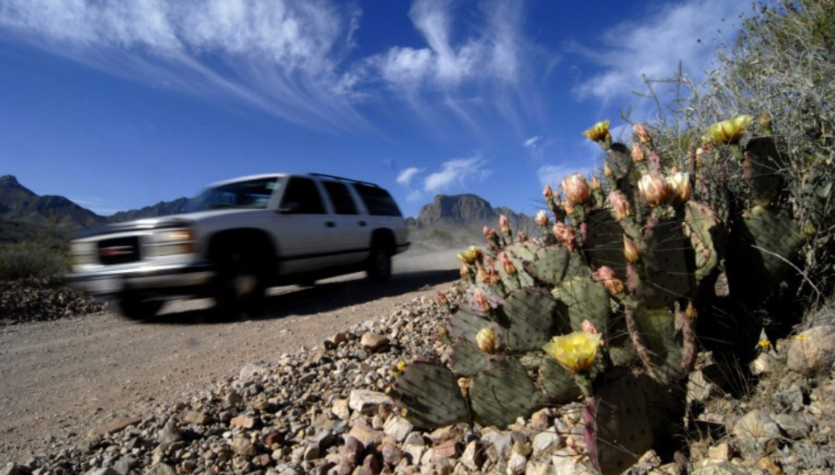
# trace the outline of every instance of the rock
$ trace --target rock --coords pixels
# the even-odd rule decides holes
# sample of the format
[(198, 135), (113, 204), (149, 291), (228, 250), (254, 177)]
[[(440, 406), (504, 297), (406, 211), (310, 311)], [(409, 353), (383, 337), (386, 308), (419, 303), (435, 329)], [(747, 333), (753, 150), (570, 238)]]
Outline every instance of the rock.
[(141, 417), (128, 417), (115, 420), (105, 425), (94, 428), (89, 431), (88, 435), (93, 436), (101, 436), (119, 432), (132, 425), (136, 425), (143, 421)]
[(348, 436), (345, 441), (339, 452), (340, 463), (350, 467), (352, 469), (359, 464), (360, 457), (364, 450), (364, 444), (356, 438), (352, 436)]
[(129, 472), (138, 465), (138, 461), (135, 457), (128, 455), (122, 457), (114, 463), (113, 468), (119, 475), (128, 475)]
[(153, 466), (148, 472), (147, 470), (146, 475), (177, 475), (177, 472), (170, 466), (164, 463), (160, 463)]
[(524, 473), (527, 465), (527, 460), (526, 456), (520, 453), (515, 450), (512, 450), (510, 459), (508, 460), (506, 473), (509, 475), (518, 475)]
[(385, 422), (384, 429), (384, 433), (398, 442), (403, 442), (415, 427), (406, 419), (398, 416), (392, 416)]
[(237, 406), (243, 403), (243, 397), (236, 390), (232, 389), (227, 392), (225, 398), (226, 403), (230, 406)]
[(118, 474), (114, 469), (107, 467), (109, 468), (101, 468), (93, 469), (85, 473), (85, 475), (118, 475)]
[(579, 459), (579, 457), (573, 454), (566, 449), (560, 449), (551, 457), (551, 462), (555, 472), (559, 475), (586, 475), (597, 471), (587, 466)]
[(510, 434), (497, 431), (492, 431), (482, 435), (481, 441), (485, 448), (487, 454), (491, 461), (506, 460), (509, 456), (513, 442)]
[(364, 445), (362, 446), (377, 445), (384, 439), (384, 433), (380, 431), (372, 429), (363, 423), (358, 423), (353, 426), (349, 432), (349, 436), (354, 437)]
[(394, 403), (390, 396), (384, 393), (367, 390), (351, 390), (348, 401), (350, 409), (360, 412), (367, 415), (372, 415), (378, 411), (378, 406), (383, 405), (392, 406)]
[(726, 441), (717, 445), (709, 447), (708, 452), (708, 457), (713, 460), (720, 461), (730, 461), (733, 455), (733, 451), (731, 447)]
[(550, 457), (555, 451), (561, 447), (563, 442), (561, 438), (555, 431), (551, 430), (538, 433), (534, 438), (532, 447), (533, 451), (533, 458), (538, 460), (544, 457)]
[(28, 475), (32, 472), (28, 467), (9, 462), (4, 468), (0, 470), (0, 475)]
[(383, 462), (388, 466), (393, 467), (397, 466), (403, 459), (403, 452), (398, 448), (396, 444), (383, 442), (383, 443), (379, 450), (383, 458)]
[(537, 430), (547, 430), (551, 425), (551, 412), (549, 408), (545, 408), (534, 413), (531, 417), (530, 428)]
[(443, 459), (455, 459), (458, 455), (458, 444), (456, 440), (450, 439), (432, 448), (430, 459), (433, 461), (437, 461)]
[(552, 464), (548, 463), (540, 462), (528, 461), (525, 473), (527, 475), (559, 475), (556, 471)]
[(259, 375), (265, 375), (269, 373), (269, 368), (263, 364), (259, 364), (249, 363), (244, 365), (239, 372), (238, 380), (244, 381), (251, 380), (254, 376)]
[(331, 411), (335, 416), (344, 421), (350, 420), (350, 409), (349, 405), (348, 400), (344, 399), (338, 399), (333, 403)]
[(256, 424), (256, 419), (249, 417), (241, 415), (233, 418), (230, 422), (231, 427), (237, 427), (245, 429), (251, 429), (255, 428)]
[(205, 425), (211, 422), (211, 417), (205, 413), (197, 411), (189, 411), (183, 416), (183, 421), (192, 424), (201, 425)]
[(242, 437), (235, 437), (231, 443), (231, 448), (234, 453), (239, 455), (248, 456), (253, 456), (257, 454), (256, 449), (252, 443), (248, 438)]
[(182, 435), (178, 429), (174, 420), (170, 419), (161, 430), (157, 433), (157, 439), (160, 444), (167, 444), (165, 445), (173, 444), (182, 440)]
[(774, 417), (775, 421), (786, 435), (790, 438), (795, 440), (799, 440), (809, 436), (812, 432), (813, 425), (806, 420), (803, 415), (797, 414), (780, 414)]
[(801, 389), (796, 383), (792, 383), (789, 388), (784, 391), (776, 393), (773, 398), (773, 402), (775, 409), (780, 411), (799, 412), (803, 410), (804, 404), (804, 395)]
[(408, 454), (413, 465), (418, 465), (426, 450), (424, 439), (419, 433), (413, 431), (406, 439), (403, 444), (402, 448), (405, 453)]
[(361, 345), (373, 353), (382, 349), (389, 345), (389, 340), (384, 336), (374, 332), (367, 332), (362, 335), (360, 342)]
[(692, 470), (691, 475), (749, 475), (748, 472), (728, 462), (717, 462), (708, 460), (704, 460), (699, 466)]
[(368, 454), (363, 461), (362, 468), (364, 474), (371, 475), (379, 475), (381, 471), (381, 467), (380, 462), (374, 454)]
[(477, 441), (474, 440), (468, 443), (460, 458), (460, 462), (471, 471), (476, 471), (480, 469), (483, 462), (482, 454)]
[(788, 369), (807, 376), (813, 375), (821, 371), (829, 371), (835, 359), (835, 325), (823, 325), (806, 330), (795, 337), (789, 346), (787, 361)]
[(310, 444), (305, 448), (303, 456), (303, 460), (310, 461), (316, 459), (320, 459), (322, 451), (318, 444), (312, 443), (314, 444)]
[(774, 444), (781, 436), (779, 425), (766, 413), (760, 410), (752, 410), (737, 421), (734, 425), (732, 431), (737, 440), (740, 449), (749, 454), (766, 452), (773, 448)]
[(769, 352), (762, 352), (753, 360), (749, 366), (750, 370), (753, 375), (758, 376), (772, 372), (777, 362), (776, 358)]

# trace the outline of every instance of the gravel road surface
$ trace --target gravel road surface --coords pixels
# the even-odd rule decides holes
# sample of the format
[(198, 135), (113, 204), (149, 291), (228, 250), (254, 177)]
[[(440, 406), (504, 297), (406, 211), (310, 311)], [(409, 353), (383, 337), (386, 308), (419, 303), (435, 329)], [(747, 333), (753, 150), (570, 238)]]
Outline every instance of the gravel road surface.
[(0, 327), (0, 460), (24, 462), (30, 455), (59, 449), (68, 444), (81, 443), (90, 429), (116, 417), (134, 415), (156, 405), (176, 402), (216, 380), (229, 377), (247, 363), (276, 361), (280, 355), (319, 346), (329, 337), (356, 324), (386, 316), (397, 303), (421, 296), (434, 297), (439, 290), (444, 290), (459, 276), (454, 250), (420, 255), (409, 253), (394, 258), (395, 274), (390, 282), (378, 285), (370, 284), (359, 274), (323, 281), (310, 288), (282, 287), (271, 290), (267, 313), (251, 320), (219, 322), (208, 317), (209, 300), (171, 301), (153, 321), (141, 323), (127, 321), (112, 313), (95, 314), (73, 319)]

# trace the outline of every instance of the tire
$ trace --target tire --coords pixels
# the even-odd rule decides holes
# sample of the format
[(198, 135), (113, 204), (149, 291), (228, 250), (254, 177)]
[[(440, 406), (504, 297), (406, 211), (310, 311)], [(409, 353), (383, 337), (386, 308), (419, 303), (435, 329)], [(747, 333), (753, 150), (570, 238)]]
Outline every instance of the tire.
[(265, 276), (262, 265), (258, 262), (256, 253), (246, 252), (238, 248), (232, 248), (225, 252), (219, 253), (216, 259), (217, 274), (213, 283), (213, 295), (215, 303), (215, 310), (219, 318), (239, 318), (243, 316), (256, 314), (262, 311), (266, 293)]
[(118, 313), (125, 318), (130, 320), (139, 321), (147, 320), (155, 316), (165, 302), (157, 300), (147, 300), (135, 295), (121, 295), (116, 301)]
[(367, 265), (366, 273), (369, 280), (376, 283), (388, 281), (391, 277), (392, 271), (392, 267), (391, 256), (386, 249), (377, 245), (372, 248)]

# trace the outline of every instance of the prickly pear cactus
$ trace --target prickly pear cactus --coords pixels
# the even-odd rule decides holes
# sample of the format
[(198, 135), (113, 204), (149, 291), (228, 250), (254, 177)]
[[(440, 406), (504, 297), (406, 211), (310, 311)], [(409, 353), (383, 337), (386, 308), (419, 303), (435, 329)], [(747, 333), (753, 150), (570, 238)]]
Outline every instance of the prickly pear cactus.
[(472, 380), (469, 391), (475, 419), (485, 426), (505, 427), (513, 422), (519, 417), (527, 417), (545, 403), (545, 397), (536, 387), (533, 381), (528, 375), (521, 363), (516, 359), (508, 357), (495, 357), (490, 362), (487, 368)]
[(455, 423), (468, 421), (470, 417), (469, 407), (463, 396), (455, 376), (447, 367), (434, 363), (418, 361), (409, 364), (398, 378), (391, 391), (392, 396), (399, 400), (405, 411), (406, 417), (416, 426), (425, 428), (438, 427)]
[(503, 342), (509, 349), (523, 351), (537, 350), (548, 341), (551, 335), (555, 334), (558, 328), (565, 328), (565, 320), (557, 311), (557, 302), (553, 297), (543, 290), (535, 288), (523, 288), (511, 294), (506, 300), (502, 308), (507, 324)]

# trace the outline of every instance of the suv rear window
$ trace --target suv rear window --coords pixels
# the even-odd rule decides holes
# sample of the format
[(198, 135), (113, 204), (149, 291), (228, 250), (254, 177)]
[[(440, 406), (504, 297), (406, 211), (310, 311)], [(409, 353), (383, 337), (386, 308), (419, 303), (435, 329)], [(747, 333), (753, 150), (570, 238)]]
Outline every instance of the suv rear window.
[(402, 216), (402, 215), (396, 203), (387, 191), (381, 188), (360, 184), (354, 184), (355, 188), (358, 192), (370, 214), (374, 215), (389, 216)]
[(281, 208), (287, 210), (286, 212), (290, 214), (324, 214), (325, 212), (319, 192), (314, 181), (306, 178), (293, 177), (290, 181), (283, 196), (282, 201)]

